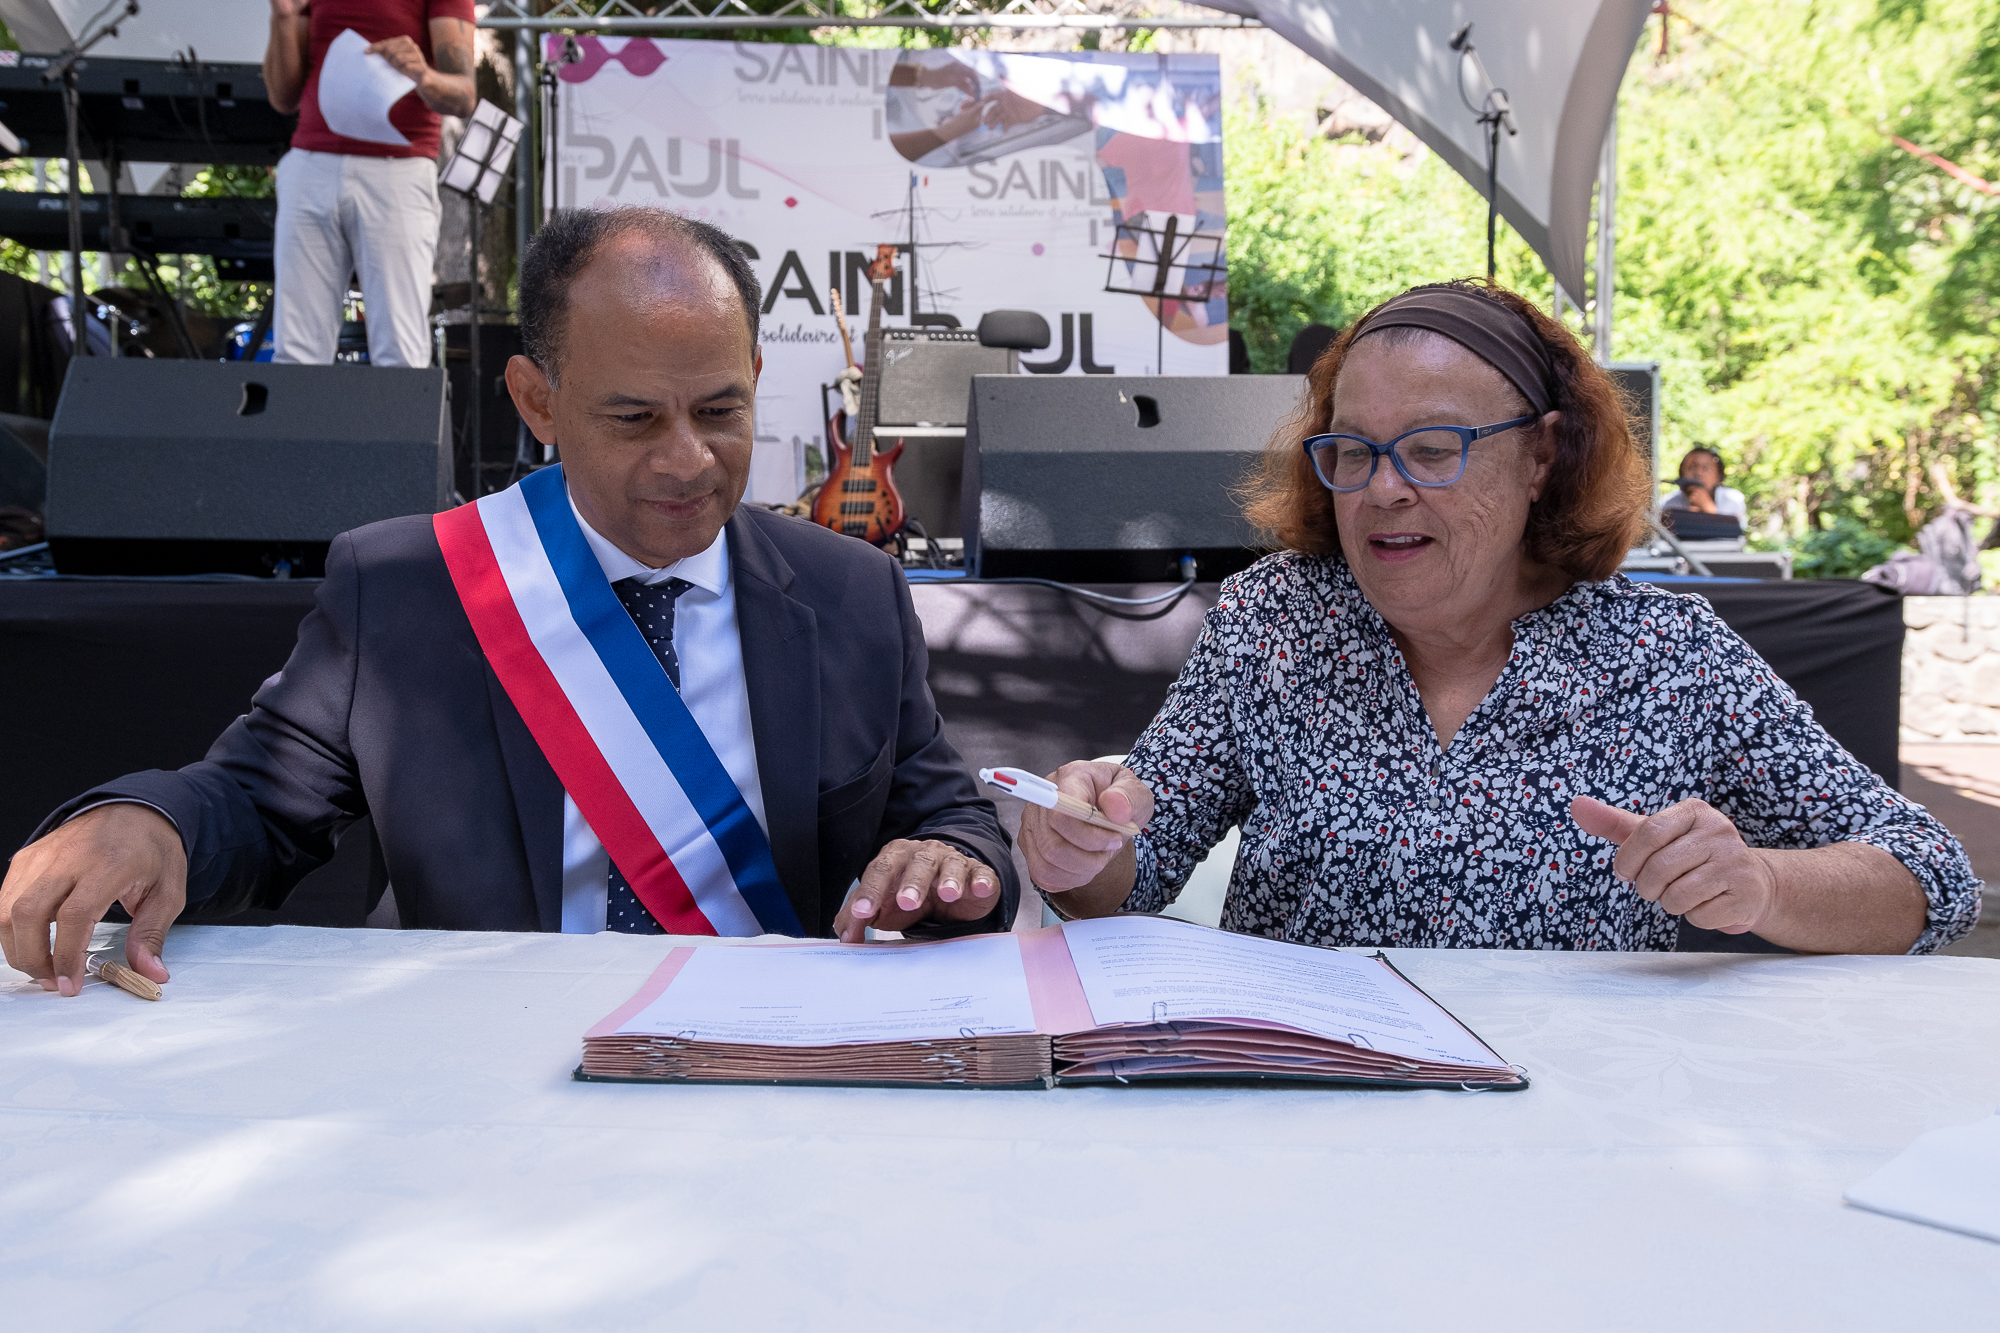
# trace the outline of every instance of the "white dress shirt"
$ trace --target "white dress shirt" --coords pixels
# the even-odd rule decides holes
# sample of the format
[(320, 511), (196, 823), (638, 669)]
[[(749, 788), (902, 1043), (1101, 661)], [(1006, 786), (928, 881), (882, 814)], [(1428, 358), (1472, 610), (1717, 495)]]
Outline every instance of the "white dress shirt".
[[(1743, 493), (1734, 488), (1719, 485), (1714, 492), (1715, 513), (1736, 517), (1741, 522), (1747, 525), (1747, 504)], [(1661, 502), (1660, 509), (1689, 509), (1689, 502), (1682, 492), (1675, 490)]]
[[(706, 550), (658, 570), (631, 558), (591, 528), (571, 501), (579, 526), (607, 579), (614, 584), (637, 576), (649, 585), (679, 577), (692, 585), (675, 603), (674, 647), (679, 667), (681, 697), (767, 836), (769, 829), (760, 785), (725, 529)], [(609, 856), (572, 799), (564, 793), (562, 925), (563, 933), (595, 933), (606, 929)]]

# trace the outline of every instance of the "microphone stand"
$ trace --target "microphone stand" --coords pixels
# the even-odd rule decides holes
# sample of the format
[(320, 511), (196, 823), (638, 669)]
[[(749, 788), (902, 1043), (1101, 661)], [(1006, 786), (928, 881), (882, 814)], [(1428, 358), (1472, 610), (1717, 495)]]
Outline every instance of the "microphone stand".
[(1671, 530), (1661, 523), (1656, 515), (1649, 513), (1648, 522), (1655, 534), (1682, 560), (1687, 564), (1690, 572), (1702, 577), (1714, 577), (1706, 564), (1684, 547)]
[[(87, 337), (87, 318), (84, 304), (82, 254), (83, 249), (80, 186), (79, 100), (78, 73), (83, 56), (105, 38), (117, 35), (119, 23), (140, 13), (139, 0), (127, 0), (122, 11), (106, 25), (76, 41), (43, 76), (43, 83), (63, 81), (68, 169), (67, 205), (70, 263), (70, 299), (72, 330), (72, 357), (90, 355)], [(114, 177), (109, 186), (115, 199), (117, 183)]]
[[(1449, 43), (1450, 49), (1458, 54), (1457, 81), (1459, 94), (1466, 107), (1478, 117), (1476, 123), (1486, 128), (1488, 153), (1487, 196), (1489, 203), (1487, 226), (1487, 275), (1490, 281), (1496, 278), (1497, 192), (1497, 157), (1500, 132), (1503, 126), (1510, 137), (1518, 133), (1506, 91), (1494, 85), (1469, 37), (1473, 24), (1468, 22), (1455, 33)], [(1481, 106), (1474, 106), (1466, 95), (1464, 85), (1464, 65), (1468, 56), (1478, 65), (1490, 88)]]

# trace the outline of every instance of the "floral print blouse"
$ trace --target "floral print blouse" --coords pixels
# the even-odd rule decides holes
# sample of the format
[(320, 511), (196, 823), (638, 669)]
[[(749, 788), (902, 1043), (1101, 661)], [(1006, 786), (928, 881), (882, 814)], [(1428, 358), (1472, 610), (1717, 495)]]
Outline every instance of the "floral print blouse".
[(1575, 586), (1548, 606), (1514, 621), (1514, 649), (1494, 688), (1442, 750), (1399, 650), (1341, 558), (1278, 553), (1225, 582), (1180, 678), (1126, 763), (1157, 795), (1156, 816), (1136, 842), (1137, 878), (1123, 910), (1154, 913), (1173, 901), (1193, 868), (1233, 824), (1243, 831), (1220, 924), (1226, 929), (1313, 944), (1536, 949), (1672, 950), (1680, 922), (1613, 876), (1613, 846), (1578, 829), (1566, 808), (1579, 793), (1646, 813), (1698, 796), (1732, 819), (1750, 846), (1799, 849), (1857, 840), (1885, 849), (1914, 873), (1928, 900), (1927, 925), (1912, 952), (1930, 952), (1966, 934), (1979, 914), (1980, 885), (1952, 834), (1834, 742), (1795, 694), (1703, 601), (1616, 577)]

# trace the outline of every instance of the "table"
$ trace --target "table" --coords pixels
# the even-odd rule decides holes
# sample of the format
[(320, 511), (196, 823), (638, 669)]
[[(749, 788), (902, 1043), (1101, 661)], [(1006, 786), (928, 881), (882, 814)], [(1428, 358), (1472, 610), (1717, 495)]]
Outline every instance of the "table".
[(2000, 1246), (1843, 1207), (1840, 1193), (1929, 1129), (1981, 1119), (2000, 1101), (2000, 963), (1992, 960), (1392, 951), (1396, 963), (1535, 1079), (1521, 1094), (1152, 1087), (1014, 1092), (663, 1087), (571, 1083), (583, 1030), (633, 991), (674, 940), (279, 928), (178, 927), (170, 938), (168, 999), (151, 1006), (97, 984), (63, 1001), (0, 969), (0, 1303), (10, 1327), (194, 1329), (536, 1328), (1201, 1329), (1990, 1329), (2000, 1305)]

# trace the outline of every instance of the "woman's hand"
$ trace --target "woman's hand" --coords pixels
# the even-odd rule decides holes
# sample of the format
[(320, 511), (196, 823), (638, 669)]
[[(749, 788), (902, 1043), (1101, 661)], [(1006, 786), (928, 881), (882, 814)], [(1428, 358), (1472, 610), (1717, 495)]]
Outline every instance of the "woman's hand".
[(1584, 796), (1572, 801), (1570, 814), (1584, 831), (1620, 845), (1613, 870), (1644, 897), (1697, 927), (1734, 934), (1754, 931), (1769, 943), (1804, 952), (1905, 953), (1920, 939), (1929, 915), (1926, 895), (1910, 870), (1884, 849), (1862, 842), (1838, 842), (1812, 849), (1762, 849), (1748, 847), (1729, 818), (1699, 799), (1686, 800), (1649, 817), (1622, 810)]
[(1618, 877), (1632, 884), (1640, 896), (1698, 927), (1734, 934), (1758, 930), (1776, 910), (1779, 880), (1767, 855), (1746, 845), (1731, 820), (1702, 800), (1689, 798), (1649, 817), (1620, 809), (1588, 797), (1577, 797), (1569, 806), (1573, 819), (1586, 832), (1619, 845), (1613, 868)]
[(835, 937), (846, 942), (862, 942), (868, 928), (899, 931), (925, 919), (976, 921), (990, 914), (1000, 892), (1000, 877), (986, 865), (942, 840), (898, 840), (888, 843), (864, 871), (833, 923)]
[[(1025, 857), (1033, 884), (1048, 893), (1076, 894), (1074, 899), (1065, 899), (1065, 909), (1070, 916), (1103, 915), (1115, 910), (1130, 892), (1135, 865), (1126, 837), (1053, 810), (1031, 805), (1025, 809), (1017, 842)], [(1110, 821), (1145, 826), (1154, 812), (1152, 790), (1127, 768), (1105, 761), (1079, 761), (1064, 765), (1050, 776), (1061, 791), (1095, 805)]]

